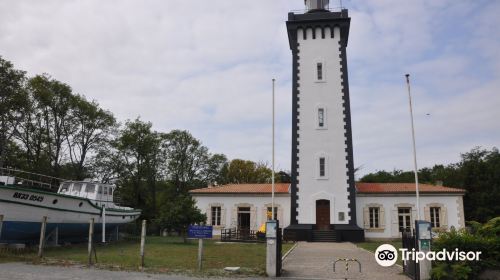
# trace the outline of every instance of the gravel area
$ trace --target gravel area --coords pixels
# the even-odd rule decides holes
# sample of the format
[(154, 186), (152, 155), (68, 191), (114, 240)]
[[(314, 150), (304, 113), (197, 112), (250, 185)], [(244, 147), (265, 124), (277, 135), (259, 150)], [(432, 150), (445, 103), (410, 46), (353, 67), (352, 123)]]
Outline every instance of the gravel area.
[[(0, 280), (12, 280), (16, 279), (23, 280), (81, 280), (93, 280), (98, 279), (115, 280), (141, 280), (145, 279), (152, 280), (169, 279), (174, 280), (201, 279), (203, 278), (198, 278), (179, 275), (157, 274), (153, 274), (137, 272), (115, 271), (102, 270), (98, 269), (90, 269), (83, 267), (73, 266), (67, 267), (47, 265), (33, 265), (21, 263), (5, 263), (0, 265)], [(258, 278), (246, 278), (249, 279), (260, 279)]]

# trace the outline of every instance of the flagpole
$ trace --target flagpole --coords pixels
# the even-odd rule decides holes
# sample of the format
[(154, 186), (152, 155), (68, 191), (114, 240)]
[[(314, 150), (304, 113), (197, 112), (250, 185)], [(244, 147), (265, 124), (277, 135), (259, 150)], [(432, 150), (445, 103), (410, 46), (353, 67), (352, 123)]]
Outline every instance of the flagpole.
[(420, 213), (419, 194), (419, 190), (418, 171), (417, 162), (415, 138), (414, 123), (413, 117), (412, 102), (411, 94), (410, 89), (410, 85), (409, 74), (406, 74), (406, 79), (408, 91), (411, 121), (412, 137), (413, 145), (414, 167), (415, 178), (416, 190), (416, 204), (417, 216), (417, 220), (420, 220)]
[(272, 82), (272, 215), (271, 220), (274, 220), (275, 215), (274, 211), (275, 211), (274, 205), (275, 187), (275, 80), (273, 77)]

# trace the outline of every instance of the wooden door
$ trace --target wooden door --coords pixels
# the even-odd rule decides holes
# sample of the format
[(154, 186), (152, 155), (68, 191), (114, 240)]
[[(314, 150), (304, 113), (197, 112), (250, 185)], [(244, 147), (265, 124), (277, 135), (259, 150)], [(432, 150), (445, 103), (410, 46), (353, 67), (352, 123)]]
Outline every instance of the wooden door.
[(316, 203), (316, 225), (318, 230), (326, 230), (330, 229), (330, 201), (328, 200), (317, 200)]

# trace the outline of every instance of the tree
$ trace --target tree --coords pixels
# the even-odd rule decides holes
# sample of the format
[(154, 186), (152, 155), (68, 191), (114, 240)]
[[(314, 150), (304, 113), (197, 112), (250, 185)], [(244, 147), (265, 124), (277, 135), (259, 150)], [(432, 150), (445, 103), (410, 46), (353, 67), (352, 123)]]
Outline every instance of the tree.
[(2, 108), (0, 111), (0, 168), (4, 167), (5, 161), (7, 157), (7, 147), (15, 134), (19, 125), (23, 118), (23, 116), (27, 102), (27, 95), (25, 89), (25, 72), (20, 70), (16, 70), (11, 62), (4, 60), (0, 55), (0, 108)]
[(195, 138), (187, 131), (174, 130), (165, 135), (163, 145), (166, 157), (166, 161), (167, 179), (173, 183), (176, 188), (177, 194), (187, 193), (189, 189), (203, 186), (218, 178), (218, 169), (222, 169), (227, 160), (224, 155), (211, 155), (206, 147), (202, 145), (200, 141)]
[(155, 221), (162, 229), (175, 230), (182, 234), (186, 243), (186, 234), (188, 226), (192, 224), (202, 223), (206, 222), (206, 215), (201, 213), (200, 209), (197, 208), (195, 200), (189, 194), (181, 194), (174, 200), (165, 200), (160, 207), (158, 217)]
[(256, 163), (252, 161), (239, 159), (234, 159), (229, 163), (228, 170), (226, 176), (226, 181), (229, 183), (267, 183), (271, 182), (272, 171), (266, 164), (262, 163)]
[[(496, 147), (491, 150), (487, 150), (476, 147), (470, 151), (461, 155), (461, 161), (457, 163), (446, 165), (436, 165), (431, 168), (423, 168), (418, 171), (419, 179), (422, 183), (437, 184), (442, 184), (446, 186), (461, 188), (466, 190), (464, 198), (464, 208), (466, 220), (484, 222), (495, 217), (500, 216), (500, 205), (496, 202), (500, 201), (500, 153)], [(360, 181), (363, 182), (377, 182), (381, 183), (398, 182), (414, 182), (414, 175), (412, 171), (393, 170), (392, 172), (382, 171), (365, 175)]]
[(104, 144), (109, 138), (112, 129), (116, 128), (116, 120), (111, 112), (104, 110), (99, 107), (98, 103), (94, 101), (90, 102), (86, 100), (84, 96), (77, 95), (72, 99), (71, 122), (64, 122), (65, 136), (68, 148), (68, 152), (75, 175), (76, 179), (81, 180), (85, 178), (84, 170), (87, 156), (91, 151), (96, 150), (99, 146)]
[(45, 138), (46, 150), (52, 164), (53, 175), (59, 176), (60, 167), (64, 154), (64, 143), (66, 140), (66, 135), (69, 133), (66, 128), (68, 127), (71, 120), (70, 113), (73, 96), (71, 87), (52, 78), (45, 74), (35, 76), (28, 81), (29, 88), (34, 98), (37, 102), (45, 126), (43, 131)]

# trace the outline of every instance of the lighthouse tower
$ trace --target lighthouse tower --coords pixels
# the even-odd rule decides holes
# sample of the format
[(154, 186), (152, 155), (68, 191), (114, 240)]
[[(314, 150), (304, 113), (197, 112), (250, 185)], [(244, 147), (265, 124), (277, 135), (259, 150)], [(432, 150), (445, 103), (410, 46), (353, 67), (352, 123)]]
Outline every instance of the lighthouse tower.
[(348, 77), (346, 54), (350, 23), (347, 10), (328, 11), (329, 0), (305, 0), (307, 12), (301, 14), (289, 13), (287, 24), (288, 37), (293, 59), (292, 144), (291, 225), (285, 229), (285, 238), (292, 240), (323, 241), (358, 241), (364, 239), (364, 231), (356, 224), (356, 207), (351, 124)]

